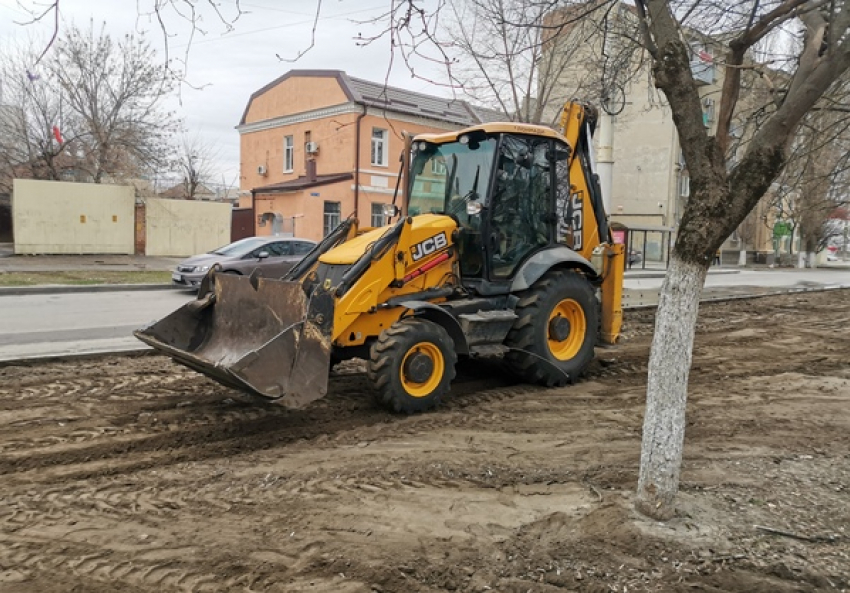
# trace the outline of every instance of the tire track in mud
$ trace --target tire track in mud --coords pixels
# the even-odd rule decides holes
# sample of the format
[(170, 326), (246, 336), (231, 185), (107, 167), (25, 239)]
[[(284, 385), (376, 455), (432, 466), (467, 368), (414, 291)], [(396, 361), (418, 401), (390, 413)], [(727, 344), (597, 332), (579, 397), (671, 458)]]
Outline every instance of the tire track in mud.
[[(91, 394), (80, 386), (91, 380), (71, 377), (69, 391), (63, 392), (62, 370), (45, 369), (45, 399), (39, 395), (39, 381), (29, 380), (27, 399), (39, 402), (27, 417), (26, 398), (8, 402), (20, 394), (0, 389), (0, 437), (11, 437), (0, 452), (0, 471), (4, 482), (0, 497), (0, 565), (13, 567), (25, 577), (76, 579), (87, 590), (175, 591), (282, 590), (287, 579), (318, 573), (320, 564), (338, 545), (335, 534), (320, 542), (280, 543), (290, 532), (253, 534), (254, 541), (275, 542), (274, 551), (257, 548), (227, 553), (204, 531), (203, 520), (211, 515), (234, 526), (265, 513), (294, 531), (310, 527), (299, 506), (341, 500), (354, 508), (359, 501), (390, 495), (427, 495), (426, 489), (499, 488), (500, 484), (590, 482), (604, 488), (631, 487), (629, 467), (581, 457), (573, 469), (511, 466), (509, 461), (468, 459), (456, 468), (444, 453), (439, 468), (424, 464), (412, 454), (384, 468), (345, 453), (350, 448), (452, 429), (513, 432), (512, 420), (542, 401), (551, 411), (586, 419), (588, 410), (604, 412), (594, 422), (628, 426), (618, 410), (632, 408), (645, 379), (652, 315), (629, 318), (627, 339), (619, 349), (602, 351), (582, 382), (571, 388), (552, 390), (513, 382), (500, 373), (498, 361), (478, 360), (462, 366), (446, 404), (432, 413), (398, 418), (374, 407), (359, 373), (339, 373), (331, 379), (330, 394), (305, 410), (291, 411), (272, 405), (243, 404), (233, 393), (191, 373), (180, 371), (164, 359), (149, 357), (139, 365), (148, 376), (134, 388), (134, 359), (113, 366), (130, 371), (102, 377)], [(784, 349), (825, 331), (830, 323), (784, 323), (795, 342), (764, 343), (752, 336), (740, 335), (730, 352), (728, 334), (747, 314), (741, 307), (724, 305), (702, 320), (691, 378), (697, 412), (703, 406), (735, 405), (731, 399), (703, 394), (717, 382), (743, 373), (769, 377), (797, 370), (801, 375), (846, 370), (846, 348), (791, 362), (780, 356)], [(329, 468), (274, 473), (261, 467), (287, 454), (311, 459), (338, 452)], [(787, 307), (768, 307), (754, 324), (767, 324), (773, 312), (786, 313)], [(425, 591), (424, 584), (401, 580), (399, 585)], [(732, 362), (745, 373), (721, 368)], [(141, 530), (128, 540), (128, 525)], [(348, 571), (373, 569), (355, 563)], [(164, 526), (181, 524), (170, 535)], [(85, 530), (86, 543), (74, 528)], [(153, 534), (140, 541), (138, 533)], [(485, 476), (490, 468), (498, 477)]]
[[(330, 435), (334, 439), (344, 438), (352, 429), (361, 430), (379, 424), (397, 423), (397, 418), (373, 408), (369, 397), (357, 397), (366, 384), (358, 375), (344, 374), (332, 379), (330, 395), (303, 411), (291, 411), (271, 405), (224, 403), (233, 392), (217, 387), (207, 394), (209, 382), (190, 373), (178, 373), (177, 378), (165, 373), (169, 364), (146, 356), (143, 364), (152, 371), (133, 390), (133, 380), (122, 375), (116, 381), (103, 375), (97, 389), (88, 392), (84, 399), (96, 401), (100, 394), (109, 394), (105, 407), (108, 426), (82, 426), (72, 431), (35, 433), (3, 443), (0, 472), (10, 474), (51, 467), (63, 468), (46, 479), (62, 480), (128, 473), (158, 466), (241, 454)], [(420, 432), (448, 424), (471, 425), (477, 421), (471, 414), (456, 415), (457, 410), (472, 409), (509, 398), (542, 392), (543, 388), (515, 383), (504, 375), (497, 361), (476, 361), (463, 366), (444, 408), (413, 423), (402, 423), (409, 431)], [(630, 349), (628, 344), (610, 358), (603, 352), (584, 378), (616, 386), (626, 377), (641, 377), (639, 384), (643, 383), (647, 367), (644, 348)], [(36, 400), (48, 411), (50, 403), (80, 402), (74, 396), (93, 382), (71, 380), (63, 392), (63, 382), (47, 382), (44, 394), (31, 385), (25, 399)], [(712, 380), (712, 366), (697, 362), (694, 369), (697, 380)], [(644, 312), (629, 322), (632, 327), (650, 328), (653, 316)], [(791, 370), (781, 358), (771, 369), (759, 363), (762, 374)], [(696, 348), (711, 351), (712, 339), (702, 335)], [(202, 381), (193, 391), (201, 391), (201, 400), (193, 399), (192, 379)], [(834, 369), (839, 360), (823, 361), (819, 369)], [(0, 434), (7, 431), (20, 433), (19, 426), (0, 426)], [(712, 323), (714, 332), (722, 332), (728, 323)], [(802, 363), (799, 370), (812, 372), (811, 363)], [(174, 383), (189, 385), (174, 393)], [(109, 408), (114, 405), (117, 411), (110, 417)]]
[[(120, 590), (181, 591), (196, 593), (215, 593), (225, 590), (266, 591), (268, 583), (278, 581), (291, 569), (296, 569), (313, 560), (316, 552), (306, 545), (302, 554), (291, 557), (276, 553), (277, 568), (270, 568), (269, 562), (260, 565), (259, 570), (244, 571), (244, 567), (214, 552), (211, 556), (219, 561), (211, 563), (215, 570), (203, 570), (201, 563), (210, 559), (200, 547), (174, 546), (148, 546), (130, 553), (119, 550), (104, 550), (100, 547), (74, 543), (65, 540), (59, 546), (45, 541), (14, 542), (7, 546), (0, 545), (0, 564), (11, 566), (23, 577), (36, 575), (71, 574), (89, 587), (97, 582), (106, 590), (115, 590), (116, 583), (121, 583)], [(185, 560), (194, 556), (199, 556), (203, 559), (193, 563)], [(0, 536), (0, 544), (6, 539)], [(273, 574), (279, 578), (269, 579)], [(235, 576), (226, 577), (228, 572)]]
[[(47, 430), (41, 434), (36, 428), (22, 437), (20, 427), (39, 423), (36, 419), (0, 423), (0, 435), (11, 432), (19, 436), (3, 443), (0, 473), (19, 473), (41, 468), (59, 468), (65, 471), (46, 472), (45, 480), (63, 480), (129, 473), (158, 466), (236, 455), (318, 438), (343, 439), (353, 430), (361, 431), (380, 424), (397, 424), (392, 432), (421, 432), (448, 425), (470, 425), (491, 419), (477, 420), (475, 414), (456, 414), (460, 409), (480, 410), (484, 405), (521, 395), (541, 393), (542, 388), (514, 383), (501, 372), (498, 362), (482, 361), (465, 365), (443, 408), (432, 414), (417, 417), (417, 422), (405, 422), (372, 407), (370, 398), (357, 395), (366, 388), (361, 376), (348, 373), (332, 378), (330, 395), (303, 411), (289, 411), (273, 405), (223, 404), (233, 393), (187, 371), (170, 372), (171, 368), (181, 368), (151, 356), (140, 358), (143, 371), (131, 369), (117, 377), (101, 375), (97, 383), (88, 379), (55, 380), (61, 369), (46, 372), (48, 382), (39, 387), (31, 376), (24, 396), (0, 389), (0, 404), (18, 400), (37, 401), (47, 416), (52, 406), (65, 407), (107, 398), (102, 405), (108, 424), (99, 426), (81, 426), (70, 431)], [(715, 380), (718, 375), (729, 376), (730, 370), (720, 371), (715, 347), (729, 350), (725, 330), (751, 313), (749, 304), (738, 302), (710, 306), (721, 310), (721, 319), (710, 318), (702, 320), (703, 332), (698, 338), (697, 351), (705, 351), (708, 362), (695, 361), (692, 379), (698, 382)], [(638, 384), (643, 384), (647, 366), (645, 347), (632, 348), (629, 342), (617, 352), (601, 354), (585, 378), (615, 387), (626, 377), (641, 377)], [(805, 372), (834, 370), (842, 364), (838, 356), (791, 366), (779, 356), (774, 363), (754, 362), (765, 375), (794, 370)], [(639, 335), (652, 326), (654, 315), (643, 310), (627, 321), (630, 331)], [(785, 305), (773, 306), (767, 315), (762, 307), (759, 316), (764, 319), (790, 309)], [(737, 347), (766, 347), (763, 341), (755, 338), (737, 343)], [(829, 323), (810, 325), (802, 331), (818, 332)], [(753, 369), (739, 362), (741, 375)], [(87, 372), (94, 373), (95, 365), (91, 365)]]

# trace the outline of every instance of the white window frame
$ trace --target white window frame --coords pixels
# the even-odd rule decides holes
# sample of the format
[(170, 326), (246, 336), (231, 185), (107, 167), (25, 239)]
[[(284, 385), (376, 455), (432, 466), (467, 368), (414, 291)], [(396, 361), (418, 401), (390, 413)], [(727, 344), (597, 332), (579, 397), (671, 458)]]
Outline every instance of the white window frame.
[(386, 204), (374, 202), (371, 205), (371, 227), (381, 227), (386, 225), (386, 217), (383, 210), (385, 205)]
[(290, 135), (284, 136), (283, 145), (283, 149), (284, 153), (283, 158), (283, 173), (291, 173), (294, 169), (294, 136)]
[[(327, 236), (332, 231), (341, 223), (341, 202), (336, 201), (326, 200), (323, 206), (323, 236)], [(328, 208), (331, 204), (336, 206), (336, 212), (330, 212)]]
[(446, 166), (444, 160), (440, 160), (435, 158), (431, 160), (431, 171), (432, 175), (437, 176), (444, 176), (446, 173)]
[(690, 198), (690, 178), (689, 174), (687, 170), (682, 170), (679, 175), (678, 184), (678, 193), (680, 198)]
[(388, 129), (372, 128), (371, 145), (371, 164), (375, 166), (388, 167)]

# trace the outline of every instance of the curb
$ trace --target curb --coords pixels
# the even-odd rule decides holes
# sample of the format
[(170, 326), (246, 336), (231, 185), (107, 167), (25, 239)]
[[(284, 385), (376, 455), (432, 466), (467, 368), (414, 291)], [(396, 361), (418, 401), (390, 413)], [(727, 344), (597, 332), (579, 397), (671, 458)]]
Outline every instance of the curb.
[[(666, 275), (666, 270), (655, 270), (649, 269), (645, 270), (639, 269), (633, 269), (624, 271), (624, 279), (664, 278)], [(742, 270), (738, 269), (711, 269), (707, 272), (709, 276), (735, 274), (739, 274)]]
[(186, 288), (167, 284), (99, 284), (97, 285), (45, 285), (10, 287), (0, 287), (0, 296), (42, 295), (47, 294), (82, 293), (115, 292), (122, 291), (180, 290)]
[[(707, 303), (715, 303), (728, 302), (742, 300), (753, 300), (767, 297), (793, 294), (817, 292), (826, 292), (836, 290), (850, 290), (850, 284), (833, 284), (808, 287), (795, 287), (773, 288), (764, 292), (744, 294), (709, 296), (700, 299), (700, 304)], [(658, 307), (658, 303), (646, 304), (640, 302), (632, 304), (623, 304), (622, 310), (640, 310), (653, 309)]]
[(91, 359), (95, 359), (107, 356), (141, 356), (154, 355), (158, 354), (154, 349), (146, 346), (134, 347), (120, 348), (108, 350), (94, 350), (76, 353), (50, 354), (31, 356), (19, 358), (0, 359), (0, 368), (11, 366), (25, 366), (48, 362), (48, 363)]

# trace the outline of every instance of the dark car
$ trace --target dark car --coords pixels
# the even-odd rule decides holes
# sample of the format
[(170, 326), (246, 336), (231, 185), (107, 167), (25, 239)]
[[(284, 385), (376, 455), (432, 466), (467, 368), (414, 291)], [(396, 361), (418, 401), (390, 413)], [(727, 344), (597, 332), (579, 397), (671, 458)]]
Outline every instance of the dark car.
[(214, 264), (220, 264), (222, 273), (249, 275), (256, 269), (260, 269), (265, 278), (278, 278), (283, 275), (299, 261), (315, 246), (315, 242), (305, 239), (274, 236), (245, 238), (207, 253), (191, 257), (180, 263), (172, 275), (172, 285), (190, 288), (197, 288), (203, 278)]

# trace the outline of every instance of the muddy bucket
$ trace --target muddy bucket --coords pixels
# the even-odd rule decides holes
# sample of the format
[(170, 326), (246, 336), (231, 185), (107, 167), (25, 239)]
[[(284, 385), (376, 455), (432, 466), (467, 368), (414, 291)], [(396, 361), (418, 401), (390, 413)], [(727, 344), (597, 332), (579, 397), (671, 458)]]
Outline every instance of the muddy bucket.
[(215, 291), (205, 297), (189, 303), (162, 319), (133, 333), (137, 338), (181, 363), (216, 380), (220, 383), (264, 398), (277, 400), (290, 407), (300, 407), (325, 395), (330, 359), (330, 339), (315, 325), (307, 320), (309, 303), (300, 283), (218, 274), (215, 278)]

